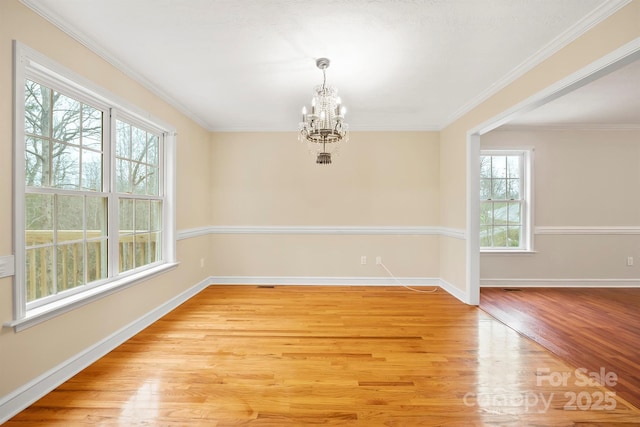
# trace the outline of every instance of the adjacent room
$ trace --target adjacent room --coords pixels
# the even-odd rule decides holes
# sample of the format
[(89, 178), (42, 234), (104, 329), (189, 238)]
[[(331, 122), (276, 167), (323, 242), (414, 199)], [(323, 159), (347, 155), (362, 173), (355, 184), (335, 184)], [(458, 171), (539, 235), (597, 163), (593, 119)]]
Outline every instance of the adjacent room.
[[(639, 303), (637, 253), (640, 243), (636, 222), (640, 209), (639, 200), (633, 189), (638, 181), (640, 166), (640, 133), (637, 125), (640, 121), (640, 86), (636, 84), (640, 77), (640, 61), (630, 59), (614, 64), (614, 70), (585, 84), (565, 95), (543, 105), (482, 136), (481, 197), (483, 205), (481, 217), (481, 308), (575, 365), (616, 372), (621, 380), (616, 390), (638, 406), (640, 380), (632, 362), (635, 358), (634, 342), (640, 337), (640, 324), (635, 313)], [(500, 162), (508, 157), (510, 170), (503, 173)], [(496, 177), (492, 177), (491, 160)]]
[(189, 0), (5, 0), (0, 3), (0, 147), (0, 320), (0, 422), (9, 425), (454, 425), (632, 425), (640, 423), (640, 380), (634, 350), (639, 342), (640, 240), (640, 73), (640, 0), (432, 1), (351, 0), (320, 2), (281, 0)]

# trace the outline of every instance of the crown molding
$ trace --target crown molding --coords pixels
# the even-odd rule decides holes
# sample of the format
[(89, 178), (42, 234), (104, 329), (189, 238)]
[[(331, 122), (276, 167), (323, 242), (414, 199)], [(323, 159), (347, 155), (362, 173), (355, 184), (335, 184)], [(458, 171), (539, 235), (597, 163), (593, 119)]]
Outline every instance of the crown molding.
[(495, 130), (496, 132), (509, 131), (640, 131), (640, 124), (609, 124), (587, 123), (566, 123), (564, 124), (551, 124), (527, 125), (507, 124)]
[[(349, 123), (349, 133), (360, 132), (439, 132), (442, 128), (439, 124), (433, 123), (428, 123), (418, 127), (412, 126), (390, 126), (375, 124), (353, 125)], [(213, 128), (208, 128), (212, 132), (270, 132), (298, 132), (298, 129), (293, 127), (287, 128), (273, 128), (269, 129), (265, 128), (245, 127), (217, 127)]]
[(212, 131), (212, 126), (208, 122), (191, 111), (187, 107), (153, 83), (143, 75), (135, 71), (125, 63), (117, 59), (116, 55), (97, 43), (88, 35), (71, 26), (58, 14), (52, 10), (41, 5), (35, 0), (18, 0), (24, 5), (36, 13), (97, 55), (113, 66), (160, 98), (205, 129)]
[(516, 80), (575, 40), (631, 2), (633, 0), (610, 0), (598, 7), (574, 25), (556, 37), (550, 42), (512, 70), (460, 108), (448, 117), (447, 121), (441, 126), (441, 130), (445, 128), (453, 123)]

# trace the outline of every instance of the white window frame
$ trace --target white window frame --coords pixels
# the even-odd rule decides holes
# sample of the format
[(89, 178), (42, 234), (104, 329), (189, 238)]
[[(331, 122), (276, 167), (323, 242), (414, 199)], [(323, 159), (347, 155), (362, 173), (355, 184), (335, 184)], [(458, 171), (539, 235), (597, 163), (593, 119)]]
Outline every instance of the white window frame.
[[(480, 149), (480, 157), (485, 156), (522, 156), (521, 177), (522, 211), (522, 222), (521, 243), (519, 247), (480, 247), (480, 253), (527, 253), (534, 252), (533, 243), (533, 177), (534, 149), (529, 147), (525, 148), (492, 148), (488, 147)], [(484, 201), (480, 200), (479, 206)], [(481, 179), (479, 175), (478, 179), (479, 183)]]
[[(175, 194), (175, 159), (176, 133), (175, 128), (80, 76), (20, 42), (14, 40), (14, 74), (13, 78), (14, 92), (14, 237), (15, 270), (14, 281), (14, 319), (4, 324), (19, 331), (137, 283), (142, 280), (176, 267)], [(63, 298), (52, 298), (50, 302), (26, 303), (25, 246), (25, 167), (24, 134), (25, 96), (24, 88), (26, 79), (31, 79), (103, 110), (103, 123), (114, 123), (116, 115), (133, 124), (157, 133), (161, 136), (163, 149), (160, 159), (161, 186), (160, 193), (163, 197), (161, 261), (121, 273), (117, 273), (117, 237), (118, 229), (115, 196), (113, 165), (115, 154), (111, 144), (114, 125), (104, 126), (103, 167), (110, 170), (105, 175), (111, 182), (103, 182), (103, 190), (107, 190), (108, 206), (109, 255), (110, 259), (107, 279), (94, 282), (89, 286), (85, 284)], [(105, 114), (111, 116), (105, 119)]]

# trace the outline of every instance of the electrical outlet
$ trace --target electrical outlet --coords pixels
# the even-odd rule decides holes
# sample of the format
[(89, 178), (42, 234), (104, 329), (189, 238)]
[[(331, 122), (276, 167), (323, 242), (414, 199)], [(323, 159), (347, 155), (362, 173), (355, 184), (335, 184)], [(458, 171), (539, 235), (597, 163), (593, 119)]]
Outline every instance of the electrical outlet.
[(200, 261), (200, 267), (203, 268), (204, 266), (204, 258), (201, 258)]
[(634, 262), (634, 258), (632, 256), (628, 256), (630, 257), (627, 257), (627, 266), (633, 266)]
[(362, 257), (361, 255), (361, 259), (360, 261), (361, 265), (366, 265), (367, 263), (367, 257), (363, 255)]
[(381, 256), (377, 256), (376, 259), (376, 265), (381, 265), (382, 263), (382, 258)]

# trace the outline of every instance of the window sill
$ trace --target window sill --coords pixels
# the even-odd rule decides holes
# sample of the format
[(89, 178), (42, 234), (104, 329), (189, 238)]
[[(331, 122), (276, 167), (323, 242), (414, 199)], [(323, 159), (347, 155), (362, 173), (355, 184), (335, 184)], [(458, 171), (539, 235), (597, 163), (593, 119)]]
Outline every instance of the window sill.
[(90, 303), (148, 279), (176, 268), (180, 264), (177, 262), (168, 262), (155, 267), (126, 277), (121, 279), (89, 290), (37, 308), (27, 311), (26, 316), (23, 318), (4, 323), (3, 327), (13, 327), (15, 332), (19, 332), (60, 315)]

